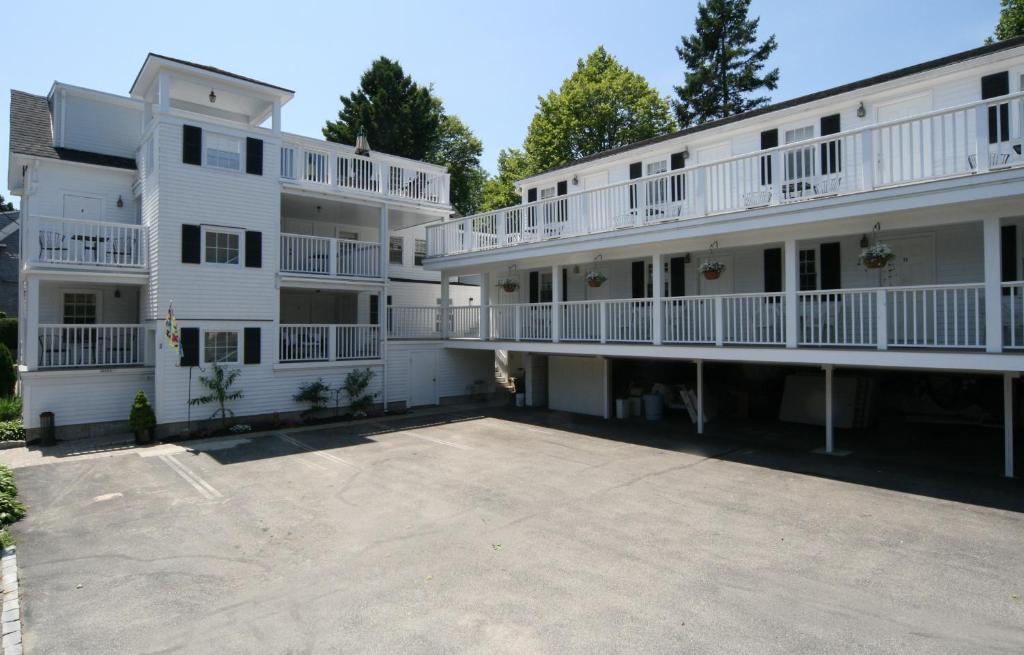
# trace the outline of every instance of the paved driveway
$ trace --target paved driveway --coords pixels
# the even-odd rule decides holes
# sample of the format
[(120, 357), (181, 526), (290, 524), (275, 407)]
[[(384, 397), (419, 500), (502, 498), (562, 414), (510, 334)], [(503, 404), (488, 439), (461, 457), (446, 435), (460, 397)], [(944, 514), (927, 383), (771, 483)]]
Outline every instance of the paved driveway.
[(731, 442), (724, 436), (702, 440), (651, 429), (555, 415), (496, 410), (486, 417), (466, 412), (276, 435), (38, 458), (19, 455), (18, 479), (31, 514), (17, 526), (27, 653), (347, 653), (362, 652), (599, 653), (603, 652), (718, 653), (1019, 653), (1024, 651), (1024, 520), (1020, 484), (983, 479), (950, 480), (919, 473), (881, 471), (859, 462)]

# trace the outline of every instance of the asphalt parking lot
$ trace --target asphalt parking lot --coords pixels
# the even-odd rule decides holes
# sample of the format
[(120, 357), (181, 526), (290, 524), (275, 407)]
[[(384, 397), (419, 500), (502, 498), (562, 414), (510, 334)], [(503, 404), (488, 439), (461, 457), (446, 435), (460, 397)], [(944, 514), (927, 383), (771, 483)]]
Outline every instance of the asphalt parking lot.
[(1024, 653), (1024, 488), (1018, 482), (879, 468), (858, 461), (784, 450), (716, 437), (671, 434), (642, 424), (619, 424), (549, 413), (492, 409), (405, 417), (314, 430), (136, 448), (57, 449), (48, 453), (9, 453), (29, 515), (16, 526), (26, 653), (583, 653), (616, 652), (672, 653)]

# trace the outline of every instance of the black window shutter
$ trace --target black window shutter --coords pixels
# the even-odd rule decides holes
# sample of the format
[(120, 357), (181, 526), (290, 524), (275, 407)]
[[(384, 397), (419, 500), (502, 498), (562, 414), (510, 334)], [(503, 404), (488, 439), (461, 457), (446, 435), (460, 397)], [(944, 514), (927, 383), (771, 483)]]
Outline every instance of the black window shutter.
[(567, 195), (567, 181), (559, 181), (557, 184), (557, 196)]
[(765, 249), (763, 253), (764, 279), (764, 292), (769, 293), (782, 292), (782, 252), (781, 248), (772, 248), (770, 249)]
[(186, 164), (197, 165), (201, 165), (202, 137), (202, 129), (196, 126), (186, 125), (183, 125), (183, 133), (182, 162)]
[(561, 289), (561, 298), (562, 302), (566, 302), (568, 299), (567, 294), (568, 272), (567, 268), (562, 268), (561, 273), (562, 278)]
[(243, 329), (244, 335), (243, 364), (259, 364), (261, 360), (261, 329), (258, 327), (247, 327)]
[(369, 314), (370, 324), (379, 325), (380, 321), (379, 306), (379, 296), (375, 294), (370, 296)]
[(820, 119), (820, 136), (826, 136), (840, 132), (840, 114), (833, 114), (831, 115), (825, 116)]
[(670, 295), (676, 297), (685, 295), (685, 257), (675, 257), (670, 259)]
[(246, 142), (246, 174), (263, 175), (263, 140), (254, 138), (247, 137)]
[(262, 233), (258, 231), (245, 231), (245, 266), (252, 268), (262, 268)]
[(840, 242), (820, 243), (820, 270), (821, 290), (827, 290), (841, 288), (841, 275)]
[[(839, 171), (841, 167), (840, 161), (841, 155), (841, 142), (835, 141), (831, 141), (820, 144), (821, 158), (821, 175), (833, 174)], [(834, 114), (820, 118), (820, 136), (827, 136), (841, 132), (839, 114)]]
[(631, 276), (632, 298), (646, 298), (645, 273), (646, 264), (642, 261), (634, 261), (631, 265)]
[[(1001, 227), (1001, 279), (1005, 282), (1018, 281), (1017, 258), (1017, 233), (1015, 225), (1005, 225)], [(1003, 288), (1003, 294), (1008, 296), (1010, 289), (1008, 288)]]
[(201, 227), (198, 225), (183, 224), (181, 235), (181, 259), (182, 263), (195, 264), (201, 263)]
[(684, 153), (680, 152), (678, 153), (673, 153), (670, 157), (670, 170), (677, 170), (685, 167), (685, 160)]
[(536, 303), (540, 302), (540, 295), (539, 272), (535, 271), (529, 273), (529, 303)]
[[(988, 108), (989, 144), (1009, 140), (1009, 103), (1002, 104)], [(981, 89), (982, 99), (987, 99), (1002, 96), (1009, 93), (1009, 75), (1008, 70), (982, 77), (981, 82)]]
[(527, 202), (530, 203), (536, 202), (537, 198), (537, 188), (532, 188), (527, 190)]
[[(761, 171), (760, 172), (762, 186), (772, 185), (772, 155), (769, 154), (761, 157), (760, 162)], [(764, 131), (760, 134), (760, 144), (762, 150), (778, 147), (778, 128)]]
[(642, 162), (636, 162), (629, 165), (629, 179), (636, 179), (642, 176)]
[(193, 327), (180, 328), (180, 366), (198, 366), (199, 362), (199, 328)]

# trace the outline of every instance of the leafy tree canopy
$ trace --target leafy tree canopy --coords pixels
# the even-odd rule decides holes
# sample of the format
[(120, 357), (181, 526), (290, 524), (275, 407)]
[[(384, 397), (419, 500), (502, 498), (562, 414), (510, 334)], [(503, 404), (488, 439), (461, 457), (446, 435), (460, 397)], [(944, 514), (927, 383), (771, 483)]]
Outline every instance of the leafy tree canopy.
[(13, 203), (7, 202), (2, 194), (0, 194), (0, 211), (13, 211), (14, 209)]
[(483, 186), (481, 211), (490, 211), (519, 204), (521, 200), (521, 195), (514, 190), (516, 182), (535, 173), (537, 169), (529, 160), (525, 152), (517, 148), (501, 149), (498, 156), (498, 174), (487, 179)]
[(447, 166), (451, 181), (450, 188), (451, 205), (463, 215), (470, 215), (480, 210), (483, 188), (487, 175), (480, 163), (483, 147), (481, 142), (465, 124), (455, 115), (443, 114), (439, 126), (438, 137), (432, 150), (426, 157), (427, 161)]
[(999, 20), (994, 31), (994, 36), (986, 39), (986, 43), (1005, 40), (1015, 37), (1024, 35), (1024, 0), (1000, 0), (1001, 7)]
[(682, 37), (682, 45), (676, 47), (677, 55), (686, 65), (684, 85), (675, 87), (677, 98), (673, 104), (680, 126), (685, 127), (727, 117), (766, 105), (769, 101), (768, 96), (749, 96), (760, 89), (775, 90), (780, 76), (778, 68), (763, 72), (768, 58), (778, 48), (774, 34), (758, 46), (757, 41), (758, 18), (748, 18), (750, 0), (705, 0), (699, 4), (694, 34)]

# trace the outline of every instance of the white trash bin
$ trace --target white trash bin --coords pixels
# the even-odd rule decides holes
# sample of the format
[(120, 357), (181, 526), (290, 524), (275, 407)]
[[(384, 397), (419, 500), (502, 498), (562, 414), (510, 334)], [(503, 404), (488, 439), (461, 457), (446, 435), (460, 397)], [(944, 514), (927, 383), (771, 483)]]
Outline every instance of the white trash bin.
[(615, 399), (616, 415), (616, 419), (624, 419), (628, 418), (629, 414), (628, 407), (628, 403), (627, 399), (623, 398)]

